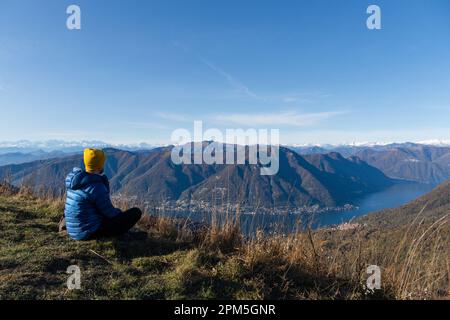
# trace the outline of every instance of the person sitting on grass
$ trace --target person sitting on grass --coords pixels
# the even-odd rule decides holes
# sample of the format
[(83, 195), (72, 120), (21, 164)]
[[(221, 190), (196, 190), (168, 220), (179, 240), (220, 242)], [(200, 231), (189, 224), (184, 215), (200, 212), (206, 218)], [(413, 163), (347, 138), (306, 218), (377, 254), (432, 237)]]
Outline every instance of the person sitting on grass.
[[(84, 158), (85, 170), (78, 168), (74, 168), (72, 172), (68, 174), (65, 183), (67, 191), (64, 215), (65, 227), (70, 238), (77, 240), (86, 240), (104, 237), (111, 237), (118, 236), (125, 233), (135, 225), (141, 217), (142, 213), (139, 208), (132, 208), (124, 212), (112, 205), (110, 196), (109, 181), (103, 171), (106, 158), (106, 154), (101, 150), (95, 149), (84, 149)], [(64, 221), (60, 223), (60, 231), (64, 222)]]

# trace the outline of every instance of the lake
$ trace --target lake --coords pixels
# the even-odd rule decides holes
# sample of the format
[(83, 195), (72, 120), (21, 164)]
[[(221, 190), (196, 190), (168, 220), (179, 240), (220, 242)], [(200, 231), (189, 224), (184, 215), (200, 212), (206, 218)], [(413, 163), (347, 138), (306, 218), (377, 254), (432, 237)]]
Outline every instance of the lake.
[[(370, 194), (354, 202), (358, 209), (346, 211), (341, 211), (312, 214), (288, 214), (280, 215), (258, 214), (243, 214), (240, 218), (241, 229), (246, 234), (253, 234), (257, 229), (261, 229), (267, 232), (273, 232), (288, 233), (293, 231), (300, 226), (304, 226), (309, 225), (313, 229), (334, 225), (350, 221), (355, 218), (366, 214), (384, 209), (397, 207), (407, 203), (431, 191), (435, 186), (433, 185), (408, 182), (402, 182), (394, 185), (380, 192)], [(210, 217), (200, 214), (183, 214), (177, 213), (177, 216), (188, 216), (194, 220), (201, 221), (209, 220)]]
[(381, 192), (370, 194), (355, 202), (355, 205), (359, 207), (358, 209), (344, 212), (328, 213), (321, 214), (314, 223), (314, 228), (338, 224), (350, 221), (355, 218), (364, 215), (384, 209), (399, 207), (429, 192), (436, 187), (435, 185), (416, 183), (398, 183)]

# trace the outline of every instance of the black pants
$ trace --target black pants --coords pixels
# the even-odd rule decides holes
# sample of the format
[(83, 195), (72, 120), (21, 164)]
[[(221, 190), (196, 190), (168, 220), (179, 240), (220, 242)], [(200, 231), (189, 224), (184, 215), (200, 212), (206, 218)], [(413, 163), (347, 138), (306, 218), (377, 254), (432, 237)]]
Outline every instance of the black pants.
[(130, 229), (138, 222), (141, 217), (142, 213), (139, 208), (131, 208), (115, 217), (109, 219), (105, 219), (99, 229), (90, 237), (91, 239), (105, 237), (117, 236), (121, 235), (125, 233)]

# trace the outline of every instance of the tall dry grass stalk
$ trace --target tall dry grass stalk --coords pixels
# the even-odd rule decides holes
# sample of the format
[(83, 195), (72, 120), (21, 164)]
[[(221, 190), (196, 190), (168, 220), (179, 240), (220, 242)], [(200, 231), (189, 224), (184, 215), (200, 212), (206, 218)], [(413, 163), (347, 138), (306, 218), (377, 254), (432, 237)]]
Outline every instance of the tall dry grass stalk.
[(391, 282), (394, 289), (394, 295), (400, 299), (423, 299), (432, 298), (436, 296), (449, 298), (449, 258), (450, 254), (448, 226), (449, 218), (448, 213), (437, 220), (426, 224), (422, 218), (418, 224), (416, 219), (412, 222), (399, 245), (393, 258), (387, 261), (388, 268), (386, 273)]

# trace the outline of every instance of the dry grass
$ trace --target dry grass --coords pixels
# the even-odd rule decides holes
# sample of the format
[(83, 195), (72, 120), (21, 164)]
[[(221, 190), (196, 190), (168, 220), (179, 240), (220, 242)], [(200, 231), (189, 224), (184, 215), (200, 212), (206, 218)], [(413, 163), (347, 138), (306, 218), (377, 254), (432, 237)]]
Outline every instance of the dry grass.
[[(227, 212), (225, 221), (214, 216), (210, 225), (196, 224), (189, 220), (147, 215), (138, 223), (138, 230), (145, 232), (148, 239), (156, 239), (163, 250), (167, 247), (178, 248), (166, 255), (153, 255), (153, 248), (143, 248), (155, 242), (143, 241), (122, 242), (114, 247), (124, 249), (122, 256), (102, 250), (103, 245), (95, 244), (91, 249), (109, 261), (120, 261), (119, 268), (123, 273), (112, 283), (105, 279), (108, 284), (100, 290), (93, 287), (81, 297), (88, 298), (99, 295), (104, 298), (131, 298), (154, 297), (164, 298), (299, 299), (449, 299), (449, 235), (448, 214), (434, 221), (422, 219), (423, 211), (407, 226), (390, 230), (379, 230), (364, 226), (348, 230), (331, 229), (314, 231), (306, 229), (287, 235), (266, 235), (260, 231), (252, 238), (244, 237), (240, 229), (238, 214)], [(0, 195), (11, 203), (27, 203), (27, 210), (51, 212), (55, 217), (63, 211), (64, 198), (42, 193), (38, 200), (31, 190), (25, 188), (17, 189), (2, 183), (0, 187)], [(365, 287), (367, 277), (366, 268), (370, 265), (379, 265), (382, 272), (382, 290), (369, 291)], [(138, 205), (124, 202), (115, 204), (123, 208)], [(158, 281), (147, 272), (157, 272), (160, 276)], [(138, 287), (133, 292), (125, 288), (132, 284)], [(20, 246), (20, 239), (15, 244), (11, 237), (7, 242)], [(95, 263), (91, 262), (93, 273), (97, 273)], [(29, 256), (33, 261), (39, 258)]]
[(393, 294), (400, 299), (407, 299), (414, 298), (425, 299), (438, 297), (442, 298), (449, 297), (449, 258), (450, 256), (448, 218), (448, 214), (435, 221), (425, 224), (423, 220), (419, 221), (415, 220), (408, 227), (398, 245), (392, 253), (386, 255), (385, 262), (387, 266), (386, 271), (386, 277), (391, 284), (394, 291)]

